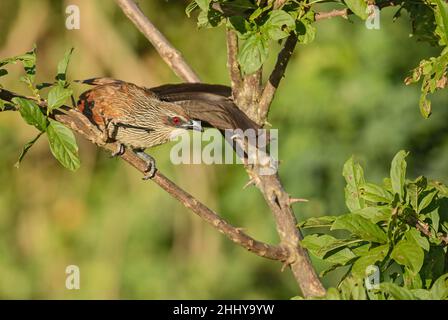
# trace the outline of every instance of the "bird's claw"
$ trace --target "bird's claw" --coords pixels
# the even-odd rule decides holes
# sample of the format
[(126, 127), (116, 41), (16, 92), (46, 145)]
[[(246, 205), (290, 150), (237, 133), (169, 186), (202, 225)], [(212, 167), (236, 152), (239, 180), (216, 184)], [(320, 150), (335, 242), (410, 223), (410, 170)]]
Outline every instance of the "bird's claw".
[(145, 176), (141, 179), (144, 180), (148, 180), (153, 178), (157, 170), (155, 162), (155, 159), (146, 153), (142, 151), (136, 151), (136, 153), (139, 157), (141, 159), (145, 161), (147, 166), (144, 172), (145, 172)]
[(123, 155), (125, 152), (125, 147), (124, 145), (120, 143), (116, 150), (112, 153), (112, 157), (115, 157)]

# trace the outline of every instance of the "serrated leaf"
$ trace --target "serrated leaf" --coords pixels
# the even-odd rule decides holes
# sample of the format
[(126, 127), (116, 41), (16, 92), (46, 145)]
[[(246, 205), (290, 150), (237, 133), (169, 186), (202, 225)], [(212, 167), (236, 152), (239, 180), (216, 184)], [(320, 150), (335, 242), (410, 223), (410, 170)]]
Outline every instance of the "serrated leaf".
[(400, 240), (396, 246), (393, 249), (391, 253), (391, 257), (398, 263), (407, 267), (415, 274), (419, 272), (423, 264), (424, 254), (423, 250), (420, 246), (416, 246), (414, 241), (404, 240)]
[(73, 91), (69, 88), (65, 88), (59, 85), (56, 85), (49, 91), (47, 101), (48, 109), (48, 113), (50, 113), (54, 110), (62, 106), (68, 98), (72, 95)]
[(385, 232), (378, 226), (365, 218), (359, 215), (351, 213), (344, 215), (338, 217), (332, 225), (331, 230), (338, 230), (340, 229), (347, 230), (365, 240), (379, 243), (383, 243), (387, 242), (387, 236)]
[(371, 265), (375, 265), (376, 262), (384, 260), (389, 250), (389, 245), (385, 244), (371, 249), (354, 262), (353, 266), (351, 271), (354, 276), (359, 277), (365, 277), (367, 268)]
[(392, 161), (390, 172), (392, 187), (394, 193), (398, 194), (401, 200), (404, 200), (404, 191), (406, 171), (406, 167), (407, 165), (405, 159), (407, 157), (408, 153), (401, 149), (394, 157)]
[(360, 195), (361, 195), (360, 189), (361, 185), (365, 184), (364, 175), (362, 167), (357, 163), (355, 163), (352, 156), (344, 165), (343, 170), (343, 175), (347, 183), (345, 190), (346, 205), (350, 211), (355, 211), (361, 209), (365, 207), (365, 202)]
[(252, 34), (244, 43), (238, 55), (238, 61), (241, 67), (242, 71), (246, 74), (250, 74), (260, 69), (263, 64), (267, 58), (268, 54), (268, 45), (266, 39), (262, 35), (256, 34)]
[(70, 170), (74, 171), (78, 169), (80, 165), (80, 160), (78, 154), (78, 149), (75, 138), (71, 130), (66, 127), (62, 124), (49, 118), (50, 123), (47, 128), (47, 134), (51, 151), (54, 156), (62, 165)]
[(47, 127), (47, 119), (37, 104), (33, 101), (24, 98), (16, 97), (12, 99), (12, 102), (18, 106), (19, 112), (24, 120), (29, 124), (34, 126), (41, 131), (45, 131)]
[(359, 17), (364, 20), (367, 19), (368, 15), (367, 10), (367, 2), (364, 0), (345, 0), (345, 2), (347, 6), (353, 13)]

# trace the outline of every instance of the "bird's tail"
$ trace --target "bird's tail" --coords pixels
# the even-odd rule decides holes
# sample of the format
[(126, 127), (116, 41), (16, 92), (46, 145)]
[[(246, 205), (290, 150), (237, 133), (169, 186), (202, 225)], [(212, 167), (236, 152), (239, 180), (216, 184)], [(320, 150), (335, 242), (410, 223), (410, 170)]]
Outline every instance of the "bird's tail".
[(148, 89), (157, 95), (161, 100), (178, 104), (183, 107), (190, 117), (201, 121), (205, 124), (221, 130), (230, 129), (240, 129), (244, 130), (251, 129), (257, 130), (261, 127), (253, 121), (242, 111), (235, 105), (231, 98), (231, 90), (228, 86), (197, 83), (183, 83), (179, 84), (170, 84)]

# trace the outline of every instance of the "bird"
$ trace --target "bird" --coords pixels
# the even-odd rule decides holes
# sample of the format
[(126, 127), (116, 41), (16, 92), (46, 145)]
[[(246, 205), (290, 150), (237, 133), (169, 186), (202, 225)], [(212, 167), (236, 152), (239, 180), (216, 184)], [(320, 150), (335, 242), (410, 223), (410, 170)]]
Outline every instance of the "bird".
[(112, 155), (117, 156), (123, 154), (127, 146), (148, 164), (144, 179), (152, 178), (156, 171), (155, 160), (151, 156), (144, 152), (145, 149), (163, 144), (188, 130), (194, 130), (203, 131), (200, 122), (190, 118), (183, 108), (176, 104), (159, 100), (156, 95), (134, 84), (120, 81), (97, 84), (94, 88), (81, 93), (76, 108), (85, 115), (102, 133), (103, 142), (115, 141), (119, 142), (119, 148)]
[(85, 80), (75, 80), (77, 82), (94, 86), (93, 88), (81, 94), (78, 101), (77, 108), (102, 131), (104, 141), (114, 140), (120, 143), (119, 148), (113, 155), (119, 155), (124, 152), (124, 147), (129, 147), (136, 152), (138, 156), (145, 160), (148, 165), (148, 174), (144, 178), (151, 178), (155, 172), (155, 160), (143, 151), (148, 148), (165, 143), (186, 130), (197, 130), (202, 131), (204, 127), (219, 129), (224, 136), (225, 129), (240, 129), (244, 131), (250, 129), (258, 130), (260, 126), (249, 118), (246, 114), (237, 107), (233, 101), (231, 88), (223, 85), (196, 83), (165, 84), (161, 86), (150, 88), (141, 87), (132, 83), (110, 78), (93, 78)]

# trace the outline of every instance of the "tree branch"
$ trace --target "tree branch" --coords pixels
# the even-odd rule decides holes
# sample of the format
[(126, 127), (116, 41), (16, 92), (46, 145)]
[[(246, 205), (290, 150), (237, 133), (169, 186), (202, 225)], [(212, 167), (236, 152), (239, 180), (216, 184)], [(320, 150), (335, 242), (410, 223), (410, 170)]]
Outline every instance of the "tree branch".
[[(233, 226), (223, 219), (215, 212), (178, 186), (173, 182), (163, 175), (160, 171), (156, 171), (155, 176), (151, 179), (157, 184), (186, 207), (226, 236), (235, 243), (260, 256), (270, 259), (281, 261), (286, 261), (289, 255), (285, 249), (277, 246), (273, 246), (256, 240), (247, 235), (239, 228)], [(81, 113), (76, 110), (66, 107), (62, 111), (56, 110), (51, 117), (67, 126), (88, 140), (102, 148), (112, 152), (116, 151), (118, 147), (117, 143), (103, 143), (101, 136), (101, 132)], [(131, 150), (127, 148), (124, 154), (119, 156), (125, 161), (144, 174), (147, 166), (145, 162), (141, 159)], [(12, 98), (22, 96), (0, 88), (0, 99), (10, 102)], [(46, 108), (45, 104), (41, 103), (42, 108)], [(7, 110), (15, 110), (11, 108)]]
[(168, 65), (175, 73), (179, 77), (188, 82), (200, 82), (199, 78), (197, 75), (185, 61), (179, 51), (174, 48), (164, 36), (149, 20), (142, 12), (136, 3), (132, 0), (115, 0), (125, 14), (134, 24), (140, 31), (152, 44), (155, 47), (159, 54)]
[(266, 121), (269, 109), (274, 97), (276, 91), (280, 82), (284, 75), (286, 68), (294, 50), (297, 42), (297, 37), (295, 34), (291, 34), (287, 39), (282, 50), (281, 51), (278, 56), (276, 64), (271, 74), (267, 83), (264, 88), (260, 99), (259, 106), (259, 111), (258, 115), (259, 121), (263, 123)]
[[(262, 193), (274, 216), (278, 231), (281, 241), (281, 245), (285, 247), (289, 253), (287, 261), (291, 268), (294, 276), (302, 291), (305, 297), (325, 295), (325, 290), (319, 279), (312, 265), (306, 250), (299, 245), (301, 235), (297, 227), (297, 221), (292, 210), (289, 196), (283, 188), (279, 179), (278, 175), (265, 176), (260, 174), (256, 167), (252, 167), (245, 166), (250, 176)], [(244, 78), (241, 92), (233, 92), (236, 104), (252, 118), (252, 120), (257, 121), (258, 115), (258, 104), (261, 94), (261, 70)], [(173, 48), (171, 44), (162, 36), (165, 41), (157, 41), (161, 36), (160, 31), (145, 33), (150, 42), (159, 44), (158, 52), (178, 76), (184, 80), (190, 82), (197, 82), (198, 78), (191, 75), (196, 74), (191, 71), (186, 73), (178, 72), (179, 68), (178, 63), (182, 66), (188, 65), (179, 54), (175, 62), (165, 55), (170, 51), (166, 48)], [(129, 0), (116, 0), (124, 10), (130, 10), (127, 14), (134, 23), (142, 30), (155, 28), (146, 17), (138, 20), (144, 24), (139, 26), (134, 17), (137, 15), (143, 15), (133, 1)], [(232, 52), (233, 58), (237, 52)]]
[(241, 73), (239, 65), (237, 58), (238, 50), (238, 40), (236, 32), (233, 30), (227, 29), (226, 34), (227, 38), (227, 67), (229, 72), (231, 83), (232, 92), (239, 91), (242, 85), (242, 80)]

